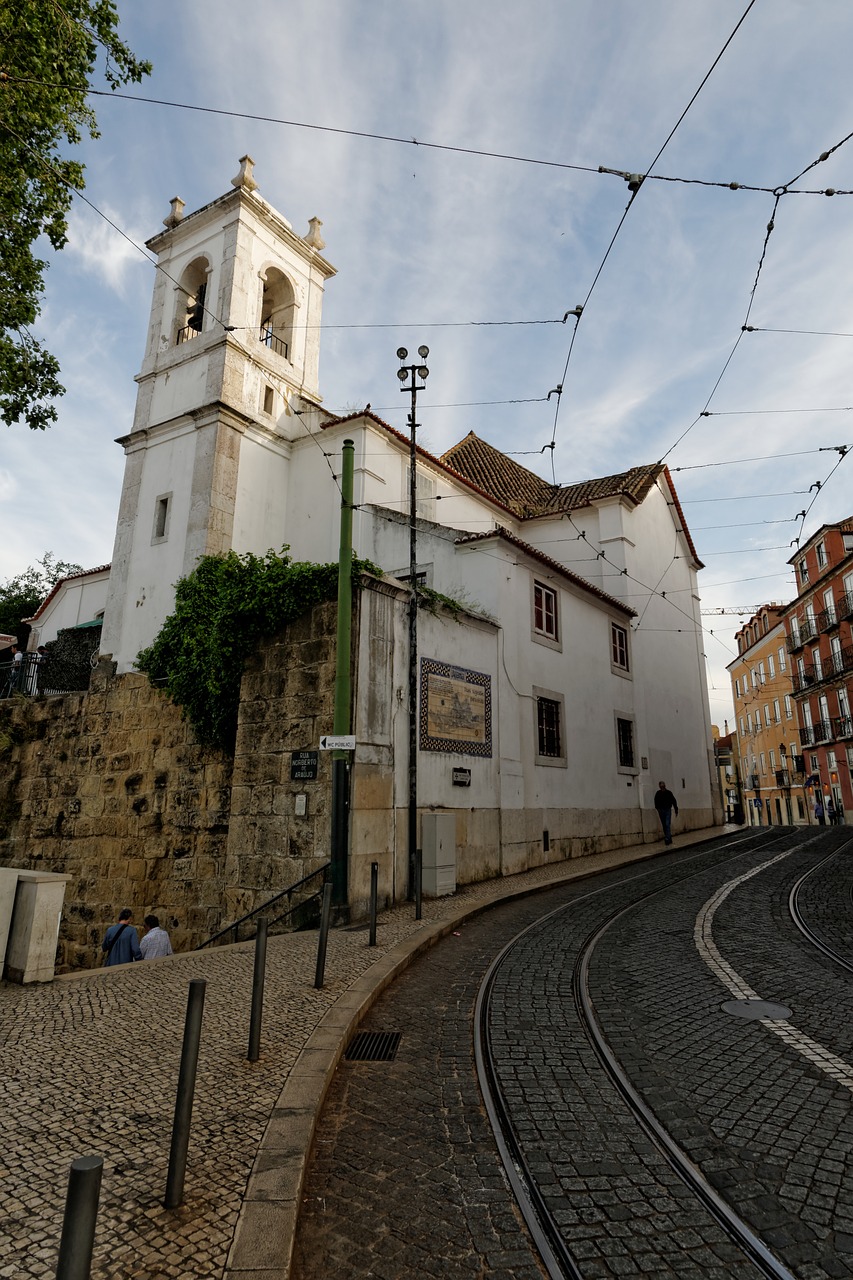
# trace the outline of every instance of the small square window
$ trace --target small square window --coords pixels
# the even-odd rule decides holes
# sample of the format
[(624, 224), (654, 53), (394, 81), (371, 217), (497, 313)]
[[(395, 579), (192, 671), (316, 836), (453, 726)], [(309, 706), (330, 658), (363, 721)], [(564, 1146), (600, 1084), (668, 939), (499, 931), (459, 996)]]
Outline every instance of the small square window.
[(557, 601), (557, 595), (555, 591), (534, 580), (533, 589), (533, 624), (535, 633), (554, 641), (558, 640)]
[(627, 629), (615, 623), (611, 623), (611, 659), (613, 667), (626, 673), (629, 669), (628, 638)]
[(169, 531), (172, 493), (160, 495), (155, 499), (154, 518), (152, 530), (152, 544), (167, 541)]

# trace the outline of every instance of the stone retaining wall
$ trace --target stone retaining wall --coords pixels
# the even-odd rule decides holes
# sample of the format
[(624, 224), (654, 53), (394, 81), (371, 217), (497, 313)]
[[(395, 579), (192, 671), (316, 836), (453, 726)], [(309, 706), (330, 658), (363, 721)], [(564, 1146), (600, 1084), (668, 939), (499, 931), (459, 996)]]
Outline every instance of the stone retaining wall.
[(43, 699), (13, 699), (2, 705), (0, 732), (10, 735), (13, 746), (3, 754), (3, 777), (0, 783), (0, 864), (70, 873), (58, 957), (59, 969), (96, 965), (101, 936), (123, 906), (132, 907), (137, 924), (152, 910), (172, 934), (175, 947), (183, 949), (215, 930), (222, 921), (232, 764), (224, 754), (201, 748), (179, 710), (142, 675), (113, 676), (104, 662), (93, 675), (89, 693)]
[[(132, 908), (137, 925), (151, 911), (170, 932), (175, 950), (188, 950), (323, 864), (329, 857), (329, 753), (320, 753), (317, 781), (290, 781), (291, 751), (316, 748), (320, 735), (332, 728), (335, 673), (336, 603), (319, 606), (250, 656), (243, 682), (235, 758), (200, 746), (182, 712), (140, 674), (114, 675), (109, 660), (102, 660), (87, 692), (43, 699), (15, 698), (0, 703), (0, 865), (69, 873), (57, 962), (59, 971), (100, 964), (100, 938), (123, 906)], [(298, 795), (305, 796), (305, 814), (296, 813)]]

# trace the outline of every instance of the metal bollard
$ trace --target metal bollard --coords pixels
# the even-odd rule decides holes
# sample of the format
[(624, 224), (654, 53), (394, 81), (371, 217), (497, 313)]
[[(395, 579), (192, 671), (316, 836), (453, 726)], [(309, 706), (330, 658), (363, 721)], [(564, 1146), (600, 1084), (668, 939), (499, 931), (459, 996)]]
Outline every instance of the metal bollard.
[(204, 979), (195, 979), (189, 982), (189, 992), (175, 1109), (166, 1190), (163, 1203), (165, 1208), (177, 1208), (182, 1202), (193, 1102), (206, 983)]
[(415, 919), (419, 921), (422, 919), (422, 891), (423, 869), (422, 849), (416, 849), (415, 854)]
[(91, 1268), (96, 1222), (104, 1160), (97, 1156), (85, 1156), (74, 1160), (71, 1165), (56, 1275), (56, 1280), (89, 1280)]
[(247, 1056), (249, 1061), (255, 1062), (259, 1060), (261, 1030), (263, 1010), (267, 932), (268, 927), (266, 919), (259, 919), (257, 929), (255, 950), (249, 1040)]
[(371, 865), (370, 910), (369, 946), (376, 946), (377, 940), (377, 908), (378, 886), (378, 863), (374, 862)]
[(316, 989), (322, 989), (323, 985), (328, 934), (330, 918), (332, 887), (331, 882), (324, 885), (317, 959), (314, 985)]

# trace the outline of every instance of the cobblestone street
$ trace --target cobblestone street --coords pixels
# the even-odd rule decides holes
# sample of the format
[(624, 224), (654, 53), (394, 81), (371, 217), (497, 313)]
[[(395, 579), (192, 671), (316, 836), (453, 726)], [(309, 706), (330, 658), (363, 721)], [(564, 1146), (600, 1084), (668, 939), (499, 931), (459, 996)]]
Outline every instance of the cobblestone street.
[[(316, 932), (270, 938), (260, 1062), (246, 1060), (253, 963), (252, 943), (64, 978), (38, 986), (0, 985), (0, 1277), (16, 1280), (54, 1276), (70, 1162), (78, 1156), (94, 1153), (105, 1160), (92, 1275), (94, 1280), (207, 1280), (224, 1274), (252, 1168), (288, 1076), (310, 1036), (360, 982), (369, 992), (374, 971), (398, 951), (401, 955), (494, 900), (611, 864), (614, 856), (603, 855), (576, 865), (557, 864), (505, 880), (462, 888), (453, 898), (424, 903), (423, 922), (417, 922), (409, 904), (381, 916), (377, 947), (370, 949), (364, 928), (335, 929), (330, 936), (324, 989), (315, 991)], [(184, 1204), (172, 1212), (162, 1208), (189, 981), (197, 977), (207, 984)], [(653, 848), (621, 851), (619, 859), (646, 857)]]

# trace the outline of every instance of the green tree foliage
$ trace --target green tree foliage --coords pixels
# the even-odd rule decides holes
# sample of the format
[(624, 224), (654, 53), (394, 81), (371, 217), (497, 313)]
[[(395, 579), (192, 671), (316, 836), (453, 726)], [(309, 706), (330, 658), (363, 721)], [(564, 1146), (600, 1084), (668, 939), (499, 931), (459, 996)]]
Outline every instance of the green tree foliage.
[(0, 0), (0, 293), (0, 416), (7, 425), (23, 420), (33, 429), (43, 429), (57, 419), (53, 400), (63, 393), (57, 360), (31, 332), (38, 313), (47, 263), (34, 254), (34, 244), (42, 234), (56, 251), (64, 247), (73, 188), (82, 189), (84, 166), (62, 152), (84, 138), (98, 136), (95, 114), (87, 102), (88, 90), (101, 62), (106, 81), (114, 88), (150, 73), (151, 64), (137, 59), (117, 35), (118, 13), (112, 0)]
[[(264, 636), (272, 635), (317, 603), (337, 597), (338, 565), (294, 562), (286, 555), (286, 547), (280, 556), (270, 551), (264, 556), (229, 554), (203, 557), (194, 571), (176, 584), (175, 608), (151, 646), (140, 652), (135, 665), (155, 684), (163, 686), (173, 701), (180, 705), (202, 742), (234, 751), (241, 680), (246, 660)], [(381, 573), (369, 562), (354, 562), (353, 574), (366, 570)]]
[(80, 565), (60, 561), (49, 551), (41, 559), (20, 574), (0, 585), (0, 631), (9, 634), (18, 634), (22, 619), (32, 616), (55, 584), (62, 578), (83, 571)]

